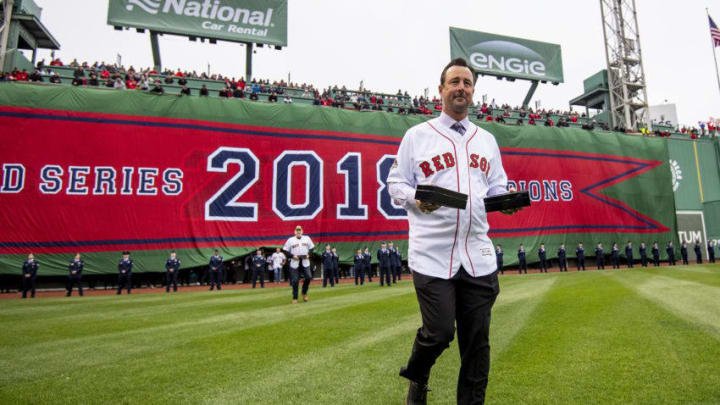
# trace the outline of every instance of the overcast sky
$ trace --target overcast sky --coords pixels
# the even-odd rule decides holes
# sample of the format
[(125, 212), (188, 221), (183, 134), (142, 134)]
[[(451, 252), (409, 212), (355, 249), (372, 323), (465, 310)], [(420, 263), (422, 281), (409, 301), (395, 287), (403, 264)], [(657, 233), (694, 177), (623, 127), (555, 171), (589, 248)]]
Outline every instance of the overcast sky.
[[(436, 94), (440, 71), (450, 58), (448, 26), (452, 26), (561, 44), (565, 83), (558, 86), (541, 85), (534, 97), (543, 107), (567, 109), (568, 101), (582, 93), (582, 80), (606, 67), (599, 0), (512, 1), (364, 0), (289, 0), (288, 21), (288, 47), (279, 51), (265, 47), (254, 55), (253, 73), (255, 77), (276, 80), (290, 76), (293, 82), (308, 82), (320, 87), (336, 84), (356, 89), (361, 81), (371, 90), (395, 93), (399, 88), (418, 96), (428, 87), (431, 95)], [(650, 106), (667, 102), (676, 104), (680, 123), (690, 124), (720, 116), (720, 92), (714, 66), (705, 7), (720, 23), (720, 2), (708, 0), (636, 0)], [(144, 67), (153, 65), (149, 35), (128, 31), (119, 32), (107, 25), (107, 0), (34, 0), (43, 9), (42, 20), (62, 46), (58, 54), (66, 64), (74, 58), (91, 63), (97, 60), (114, 62), (117, 54), (122, 55), (123, 64)], [(237, 44), (220, 42), (216, 45), (193, 43), (182, 37), (163, 36), (160, 43), (164, 68), (206, 71), (209, 63), (211, 72), (240, 77), (245, 73), (245, 48)], [(507, 82), (485, 77), (477, 82), (476, 101), (485, 93), (499, 103), (520, 105), (530, 84), (524, 81)], [(38, 56), (49, 58), (49, 52), (42, 51)]]

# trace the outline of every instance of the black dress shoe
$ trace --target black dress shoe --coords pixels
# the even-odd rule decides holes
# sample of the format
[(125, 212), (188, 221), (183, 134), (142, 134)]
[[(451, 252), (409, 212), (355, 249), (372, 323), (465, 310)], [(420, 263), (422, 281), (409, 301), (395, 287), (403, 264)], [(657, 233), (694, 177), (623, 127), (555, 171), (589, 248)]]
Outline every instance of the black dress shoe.
[(427, 392), (432, 390), (429, 390), (427, 384), (423, 384), (417, 383), (413, 381), (409, 381), (409, 387), (407, 397), (405, 403), (407, 405), (427, 405)]

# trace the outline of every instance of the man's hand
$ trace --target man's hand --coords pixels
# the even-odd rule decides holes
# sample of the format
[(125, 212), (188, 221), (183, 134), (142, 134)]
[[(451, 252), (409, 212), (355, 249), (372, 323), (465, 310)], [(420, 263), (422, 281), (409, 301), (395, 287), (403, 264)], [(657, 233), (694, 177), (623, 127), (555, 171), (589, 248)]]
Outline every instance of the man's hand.
[(440, 206), (440, 205), (434, 203), (419, 201), (421, 200), (416, 200), (417, 207), (418, 207), (420, 211), (426, 214), (430, 214), (431, 213), (441, 207)]
[[(503, 210), (500, 211), (500, 212), (506, 215), (512, 215), (517, 212), (523, 209), (520, 207), (518, 208)], [(514, 188), (512, 185), (508, 191), (511, 192), (516, 192), (515, 186)]]
[(76, 271), (72, 271), (72, 274), (75, 275), (76, 273)]

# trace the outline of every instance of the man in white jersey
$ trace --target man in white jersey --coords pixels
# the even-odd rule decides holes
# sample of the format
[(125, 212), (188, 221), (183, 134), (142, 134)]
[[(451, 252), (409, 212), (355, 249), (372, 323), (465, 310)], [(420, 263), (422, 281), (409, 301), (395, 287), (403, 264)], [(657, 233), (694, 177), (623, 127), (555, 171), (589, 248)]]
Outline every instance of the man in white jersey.
[(271, 257), (273, 272), (274, 270), (274, 280), (276, 284), (279, 284), (281, 280), (282, 267), (285, 262), (285, 255), (281, 252), (281, 248), (277, 248), (275, 253), (273, 253)]
[[(409, 245), (408, 264), (413, 273), (413, 279), (422, 317), (422, 327), (418, 330), (408, 365), (401, 369), (400, 375), (410, 380), (406, 404), (426, 404), (427, 384), (432, 366), (454, 337), (456, 323), (461, 361), (457, 390), (457, 404), (483, 404), (488, 379), (490, 352), (488, 339), (491, 309), (499, 292), (496, 257), (493, 246), (487, 235), (489, 229), (483, 198), (507, 192), (507, 180), (496, 141), (492, 135), (469, 121), (468, 110), (474, 91), (474, 76), (464, 59), (455, 59), (446, 66), (441, 75), (439, 90), (442, 97), (443, 111), (439, 117), (410, 128), (403, 138), (387, 180), (392, 199), (407, 210), (409, 225)], [(418, 184), (431, 184), (469, 195), (466, 210), (443, 207), (414, 199), (415, 189)]]
[(292, 303), (297, 303), (298, 297), (299, 278), (301, 273), (304, 279), (302, 289), (303, 301), (306, 302), (308, 301), (307, 293), (312, 276), (310, 270), (309, 252), (315, 247), (309, 236), (303, 235), (303, 231), (302, 227), (298, 225), (295, 229), (295, 236), (290, 237), (285, 244), (283, 248), (290, 258), (290, 274), (293, 296)]

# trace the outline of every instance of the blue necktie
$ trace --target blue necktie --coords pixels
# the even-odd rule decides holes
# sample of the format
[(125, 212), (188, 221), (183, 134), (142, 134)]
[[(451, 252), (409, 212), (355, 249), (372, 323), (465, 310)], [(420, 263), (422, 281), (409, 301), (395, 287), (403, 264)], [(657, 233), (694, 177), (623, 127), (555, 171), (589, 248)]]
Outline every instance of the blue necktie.
[(460, 122), (457, 122), (450, 127), (450, 128), (454, 130), (462, 135), (464, 135), (466, 130)]

